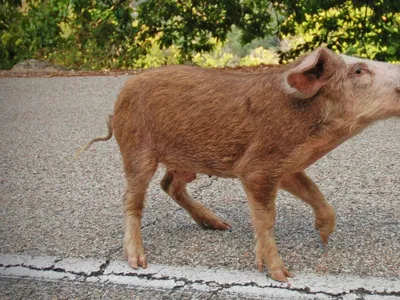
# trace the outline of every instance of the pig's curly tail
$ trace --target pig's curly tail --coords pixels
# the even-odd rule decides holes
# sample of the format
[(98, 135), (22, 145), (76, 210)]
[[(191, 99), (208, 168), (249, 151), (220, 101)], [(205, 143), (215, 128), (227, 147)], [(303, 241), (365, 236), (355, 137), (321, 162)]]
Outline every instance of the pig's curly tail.
[(77, 151), (75, 153), (75, 159), (78, 159), (82, 153), (88, 149), (93, 143), (101, 141), (106, 141), (110, 139), (112, 137), (113, 133), (113, 129), (112, 125), (113, 115), (110, 114), (106, 119), (106, 121), (108, 129), (108, 134), (105, 136), (103, 136), (97, 137), (88, 142), (84, 147), (77, 149)]

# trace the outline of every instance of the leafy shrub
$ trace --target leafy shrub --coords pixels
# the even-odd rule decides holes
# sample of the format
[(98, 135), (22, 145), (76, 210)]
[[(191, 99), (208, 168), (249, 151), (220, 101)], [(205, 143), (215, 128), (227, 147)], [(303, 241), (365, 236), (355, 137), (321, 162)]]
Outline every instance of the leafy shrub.
[(182, 62), (182, 60), (179, 49), (173, 45), (168, 48), (161, 49), (154, 40), (150, 49), (144, 55), (140, 55), (136, 61), (135, 61), (133, 66), (136, 68), (150, 68), (173, 64), (178, 64)]
[(387, 1), (383, 0), (371, 1), (331, 1), (311, 2), (306, 0), (302, 0), (297, 2), (297, 9), (291, 11), (288, 17), (282, 25), (281, 32), (281, 37), (289, 37), (302, 36), (305, 41), (285, 52), (281, 53), (281, 57), (282, 61), (291, 60), (301, 53), (309, 51), (320, 45), (325, 45), (335, 51), (377, 60), (392, 61), (400, 59), (400, 7), (396, 1)]
[[(24, 7), (17, 5), (13, 6), (14, 15), (12, 20), (2, 28), (0, 52), (5, 59), (1, 62), (2, 68), (6, 62), (10, 64), (27, 57), (33, 57), (41, 59), (46, 59), (63, 66), (87, 69), (122, 68), (130, 67), (143, 50), (139, 50), (134, 38), (137, 30), (131, 12), (130, 1), (94, 0), (51, 0), (47, 1), (27, 0)], [(0, 11), (6, 7), (2, 2)]]
[(277, 53), (273, 51), (266, 49), (262, 47), (259, 47), (253, 50), (252, 50), (250, 54), (246, 56), (241, 59), (239, 65), (244, 66), (254, 66), (262, 64), (276, 64), (279, 62), (279, 58)]
[(224, 47), (223, 43), (218, 43), (213, 38), (214, 50), (210, 52), (199, 52), (195, 54), (192, 58), (193, 63), (200, 66), (205, 67), (210, 67), (214, 68), (218, 67), (235, 66), (239, 59), (233, 53), (229, 52), (229, 49)]
[(280, 58), (280, 62), (288, 62), (301, 54), (321, 45), (326, 45), (335, 51), (385, 61), (400, 61), (400, 7), (396, 1), (388, 0), (364, 1), (339, 0), (319, 1), (309, 0), (289, 1), (245, 0), (209, 1), (205, 3), (193, 0), (178, 1), (172, 0), (24, 0), (0, 0), (0, 68), (9, 68), (18, 61), (28, 58), (45, 59), (62, 66), (83, 69), (118, 69), (154, 67), (167, 64), (190, 63), (211, 67), (218, 67), (276, 62), (276, 52)]

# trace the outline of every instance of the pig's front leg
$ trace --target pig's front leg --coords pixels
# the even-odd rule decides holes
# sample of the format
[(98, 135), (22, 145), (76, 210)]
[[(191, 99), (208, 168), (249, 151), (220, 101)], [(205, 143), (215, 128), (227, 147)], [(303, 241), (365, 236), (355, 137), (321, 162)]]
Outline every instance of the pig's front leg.
[(335, 228), (336, 220), (335, 212), (331, 205), (327, 202), (315, 183), (303, 172), (299, 172), (293, 174), (287, 175), (281, 180), (280, 187), (285, 190), (298, 197), (302, 200), (307, 203), (313, 208), (315, 216), (315, 226), (317, 230), (319, 230), (321, 239), (323, 244), (327, 245), (330, 236), (333, 232)]
[(276, 214), (275, 200), (278, 188), (278, 186), (273, 179), (255, 173), (253, 176), (247, 176), (242, 180), (247, 196), (251, 212), (252, 224), (254, 229), (256, 240), (256, 261), (258, 270), (262, 273), (265, 264), (272, 279), (283, 282), (287, 282), (287, 277), (292, 277), (292, 274), (288, 271), (278, 253), (274, 235), (274, 230)]

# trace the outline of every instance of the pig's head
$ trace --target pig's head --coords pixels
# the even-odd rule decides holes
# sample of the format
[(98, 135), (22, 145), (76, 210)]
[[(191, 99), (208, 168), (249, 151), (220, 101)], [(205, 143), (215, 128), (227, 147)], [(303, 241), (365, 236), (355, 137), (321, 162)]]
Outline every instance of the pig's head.
[(396, 65), (351, 57), (337, 54), (325, 48), (319, 48), (307, 55), (301, 58), (293, 64), (288, 66), (283, 76), (283, 84), (286, 92), (301, 101), (313, 101), (317, 100), (324, 104), (323, 107), (327, 120), (340, 119), (347, 122), (353, 122), (349, 126), (367, 124), (377, 120), (393, 117), (400, 117), (400, 65)]

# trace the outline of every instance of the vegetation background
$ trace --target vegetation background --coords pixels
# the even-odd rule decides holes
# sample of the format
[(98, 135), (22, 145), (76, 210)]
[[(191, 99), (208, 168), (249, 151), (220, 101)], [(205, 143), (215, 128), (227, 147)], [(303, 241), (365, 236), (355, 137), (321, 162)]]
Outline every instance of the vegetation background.
[(140, 0), (0, 0), (0, 69), (9, 69), (17, 62), (29, 58), (44, 60), (69, 68), (88, 70), (103, 70), (144, 68), (183, 63), (210, 67), (286, 63), (301, 54), (324, 44), (335, 51), (382, 61), (400, 62), (400, 2), (395, 0), (360, 1), (336, 0), (287, 0), (279, 1), (257, 0)]

